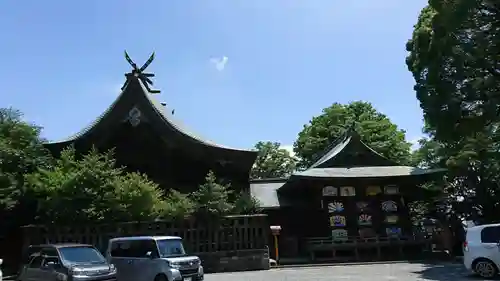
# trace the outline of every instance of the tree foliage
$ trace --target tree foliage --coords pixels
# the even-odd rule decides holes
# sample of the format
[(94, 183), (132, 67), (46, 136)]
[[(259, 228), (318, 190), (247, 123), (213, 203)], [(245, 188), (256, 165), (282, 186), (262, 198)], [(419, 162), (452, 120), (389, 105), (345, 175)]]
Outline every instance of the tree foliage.
[(173, 189), (168, 192), (162, 210), (161, 218), (183, 219), (191, 216), (195, 212), (197, 207), (195, 203), (188, 194), (184, 194), (174, 189)]
[(256, 143), (255, 148), (258, 152), (257, 158), (251, 171), (251, 178), (255, 179), (270, 178), (280, 178), (288, 176), (295, 170), (296, 164), (296, 159), (286, 149), (280, 148), (280, 143), (267, 141), (261, 142)]
[(435, 155), (428, 154), (427, 158), (434, 158), (435, 163), (444, 163), (449, 169), (447, 191), (455, 205), (454, 210), (466, 216), (481, 217), (486, 221), (494, 221), (500, 219), (500, 166), (500, 133), (498, 129), (500, 124), (500, 62), (498, 54), (500, 47), (500, 5), (498, 1), (482, 0), (448, 0), (446, 1), (430, 1), (428, 6), (423, 9), (414, 30), (412, 38), (407, 44), (408, 51), (407, 64), (415, 79), (415, 90), (423, 111), (427, 129), (433, 142)]
[(312, 118), (309, 124), (304, 125), (303, 129), (299, 134), (297, 141), (294, 144), (294, 151), (300, 160), (299, 165), (302, 168), (306, 168), (313, 164), (314, 160), (336, 139), (342, 135), (346, 129), (353, 125), (365, 143), (386, 157), (402, 164), (408, 164), (410, 161), (410, 150), (411, 144), (405, 141), (405, 132), (398, 129), (396, 125), (391, 122), (388, 117), (376, 110), (370, 103), (358, 101), (345, 105), (335, 103), (323, 110), (321, 115)]
[(197, 191), (193, 192), (192, 197), (194, 201), (198, 207), (198, 212), (201, 214), (207, 214), (220, 216), (223, 215), (228, 214), (234, 209), (234, 205), (230, 202), (230, 198), (232, 194), (232, 190), (230, 189), (230, 185), (223, 184), (218, 181), (214, 172), (210, 171), (207, 175), (205, 179), (205, 183), (202, 184)]
[(260, 211), (260, 203), (255, 198), (245, 191), (238, 193), (234, 193), (230, 184), (226, 184), (217, 179), (215, 173), (210, 170), (205, 179), (205, 181), (199, 188), (199, 189), (191, 194), (191, 198), (196, 205), (196, 215), (203, 217), (209, 216), (212, 217), (219, 217), (224, 215), (237, 214), (251, 214)]
[(99, 153), (95, 150), (77, 160), (74, 149), (68, 149), (63, 152), (53, 168), (49, 169), (40, 168), (37, 172), (30, 175), (28, 180), (31, 188), (37, 196), (38, 200), (39, 220), (43, 222), (50, 222), (68, 224), (79, 222), (128, 221), (155, 219), (161, 214), (164, 204), (162, 193), (156, 184), (148, 180), (146, 176), (136, 173), (126, 173), (121, 169), (115, 167), (115, 162), (111, 152), (105, 153)]
[[(26, 175), (34, 171), (40, 167), (47, 168), (52, 165), (53, 160), (50, 154), (43, 146), (43, 140), (40, 136), (41, 128), (28, 123), (22, 120), (22, 113), (11, 108), (0, 108), (0, 213), (4, 215), (10, 214), (15, 217), (16, 224), (28, 223), (32, 216), (31, 208), (32, 197), (29, 191), (26, 187)], [(15, 219), (5, 217), (1, 219), (2, 224)], [(15, 210), (17, 214), (11, 213)]]
[(253, 214), (258, 213), (262, 210), (261, 207), (259, 200), (254, 197), (250, 194), (246, 192), (242, 192), (239, 194), (237, 194), (234, 204), (233, 214)]

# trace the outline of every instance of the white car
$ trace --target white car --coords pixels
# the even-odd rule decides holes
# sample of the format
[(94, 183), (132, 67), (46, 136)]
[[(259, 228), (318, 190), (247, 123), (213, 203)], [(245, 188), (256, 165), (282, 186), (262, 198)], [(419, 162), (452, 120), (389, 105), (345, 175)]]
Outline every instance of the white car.
[(118, 272), (117, 280), (122, 281), (203, 281), (204, 277), (204, 270), (199, 257), (190, 255), (185, 252), (181, 237), (172, 236), (139, 236), (137, 237), (124, 237), (114, 238), (109, 241), (108, 248), (106, 254), (109, 262), (115, 264)]
[(471, 227), (466, 229), (466, 238), (463, 247), (464, 257), (463, 262), (465, 267), (470, 271), (472, 271), (484, 278), (494, 278), (499, 274), (500, 262), (500, 224), (488, 224)]
[(3, 277), (1, 276), (3, 276), (1, 268), (1, 266), (3, 262), (3, 261), (4, 260), (0, 259), (0, 281), (2, 281)]

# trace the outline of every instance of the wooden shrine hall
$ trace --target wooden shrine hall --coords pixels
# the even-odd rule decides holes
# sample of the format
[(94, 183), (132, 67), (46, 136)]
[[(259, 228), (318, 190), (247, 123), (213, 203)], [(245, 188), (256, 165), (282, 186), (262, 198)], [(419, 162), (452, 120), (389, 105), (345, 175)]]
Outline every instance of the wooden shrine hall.
[(250, 186), (251, 194), (258, 199), (269, 216), (270, 224), (281, 226), (280, 241), (280, 257), (290, 257), (307, 256), (311, 259), (362, 260), (377, 260), (388, 258), (387, 255), (394, 254), (400, 257), (409, 250), (420, 247), (427, 242), (414, 235), (409, 210), (408, 203), (418, 198), (423, 193), (419, 186), (429, 180), (442, 177), (443, 169), (430, 170), (400, 165), (384, 157), (363, 143), (354, 129), (348, 129), (313, 165), (304, 171), (294, 173), (289, 178), (256, 180), (252, 181)]
[(232, 187), (237, 190), (248, 190), (250, 170), (257, 156), (256, 151), (228, 147), (211, 141), (196, 134), (186, 128), (174, 115), (174, 110), (158, 100), (160, 91), (151, 89), (153, 73), (145, 73), (146, 69), (154, 58), (154, 52), (144, 65), (139, 68), (125, 52), (126, 59), (132, 67), (132, 71), (125, 74), (126, 80), (118, 97), (106, 110), (89, 125), (76, 134), (63, 140), (47, 143), (47, 148), (57, 157), (63, 149), (72, 146), (80, 153), (85, 153), (94, 147), (100, 151), (106, 151), (113, 149), (117, 164), (124, 167), (130, 171), (138, 171), (145, 174), (165, 189), (174, 188), (185, 193), (195, 191), (204, 181), (209, 170), (215, 172), (218, 178), (230, 182)]

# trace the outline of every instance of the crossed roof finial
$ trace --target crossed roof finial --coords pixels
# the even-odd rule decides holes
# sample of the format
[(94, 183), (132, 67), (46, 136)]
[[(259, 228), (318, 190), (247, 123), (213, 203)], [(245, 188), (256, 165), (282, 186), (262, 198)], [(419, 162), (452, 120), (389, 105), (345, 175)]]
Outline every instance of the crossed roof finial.
[(131, 75), (132, 76), (136, 77), (142, 81), (147, 90), (151, 93), (160, 93), (160, 91), (158, 90), (153, 90), (149, 87), (153, 85), (153, 81), (149, 78), (156, 76), (152, 73), (144, 73), (144, 70), (151, 64), (154, 59), (155, 55), (155, 52), (152, 53), (148, 60), (144, 63), (142, 67), (138, 68), (136, 63), (132, 61), (126, 50), (125, 52), (125, 57), (127, 61), (132, 67), (133, 68), (131, 72), (130, 73), (126, 73), (125, 75), (128, 79)]

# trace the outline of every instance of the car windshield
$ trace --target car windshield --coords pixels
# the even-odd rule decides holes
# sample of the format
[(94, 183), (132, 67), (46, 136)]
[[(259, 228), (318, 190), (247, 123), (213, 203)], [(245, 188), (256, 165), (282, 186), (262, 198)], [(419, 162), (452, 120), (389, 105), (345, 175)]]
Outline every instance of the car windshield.
[(61, 256), (62, 260), (68, 263), (73, 264), (80, 264), (84, 263), (91, 264), (105, 263), (106, 261), (104, 257), (93, 247), (64, 247), (59, 249)]
[(162, 258), (168, 257), (185, 256), (186, 254), (181, 239), (160, 239), (162, 240), (157, 240), (158, 250), (159, 248), (160, 257), (164, 257)]

